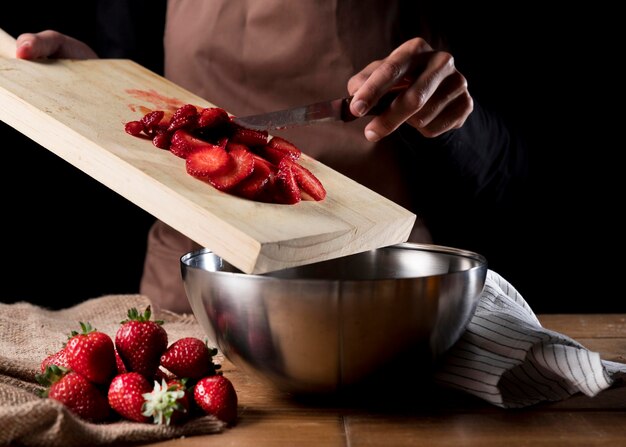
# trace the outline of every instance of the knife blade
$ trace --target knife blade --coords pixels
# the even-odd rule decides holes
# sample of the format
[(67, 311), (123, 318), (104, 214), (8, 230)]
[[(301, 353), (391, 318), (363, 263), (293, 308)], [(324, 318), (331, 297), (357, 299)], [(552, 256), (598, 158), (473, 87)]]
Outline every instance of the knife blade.
[[(318, 123), (337, 121), (344, 122), (349, 122), (359, 118), (350, 112), (350, 104), (352, 96), (339, 98), (272, 112), (241, 117), (234, 117), (233, 122), (241, 126), (255, 130), (264, 130), (266, 131), (284, 129), (288, 127), (310, 125)], [(378, 115), (389, 106), (389, 105), (403, 88), (394, 88), (382, 97), (377, 104), (368, 111), (367, 115)]]

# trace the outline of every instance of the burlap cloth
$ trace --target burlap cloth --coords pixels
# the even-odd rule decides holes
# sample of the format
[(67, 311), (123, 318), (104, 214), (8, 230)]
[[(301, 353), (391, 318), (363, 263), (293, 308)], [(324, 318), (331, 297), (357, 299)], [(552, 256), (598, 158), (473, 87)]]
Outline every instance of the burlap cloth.
[[(0, 303), (0, 445), (52, 446), (121, 445), (139, 442), (151, 442), (184, 436), (214, 433), (223, 430), (223, 424), (211, 416), (195, 418), (180, 426), (163, 426), (146, 423), (119, 421), (97, 424), (87, 422), (74, 415), (55, 400), (39, 398), (35, 392), (41, 388), (34, 379), (39, 370), (41, 361), (48, 355), (59, 350), (71, 330), (79, 330), (78, 321), (89, 322), (95, 327), (113, 337), (130, 307), (135, 307), (142, 311), (150, 302), (146, 297), (138, 295), (118, 295), (91, 299), (68, 309), (52, 311), (23, 302), (9, 305)], [(164, 320), (169, 343), (186, 336), (193, 336), (204, 339), (204, 335), (192, 315), (180, 315), (162, 312), (157, 317)]]

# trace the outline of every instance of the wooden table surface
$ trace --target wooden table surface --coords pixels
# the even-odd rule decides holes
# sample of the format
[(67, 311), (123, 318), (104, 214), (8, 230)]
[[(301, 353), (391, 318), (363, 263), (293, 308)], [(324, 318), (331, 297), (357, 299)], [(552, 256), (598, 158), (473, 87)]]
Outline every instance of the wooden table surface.
[[(219, 434), (178, 439), (146, 445), (163, 447), (252, 446), (347, 446), (507, 446), (626, 446), (626, 385), (616, 386), (593, 398), (577, 395), (561, 402), (542, 404), (530, 408), (511, 410), (500, 409), (471, 396), (433, 386), (415, 387), (408, 385), (395, 395), (399, 403), (371, 397), (364, 392), (358, 397), (328, 402), (295, 400), (239, 371), (230, 363), (224, 362), (224, 373), (233, 381), (239, 397), (239, 418), (236, 425)], [(626, 363), (626, 314), (574, 315), (543, 315), (539, 317), (544, 326), (570, 336), (591, 350), (599, 352), (603, 359)]]

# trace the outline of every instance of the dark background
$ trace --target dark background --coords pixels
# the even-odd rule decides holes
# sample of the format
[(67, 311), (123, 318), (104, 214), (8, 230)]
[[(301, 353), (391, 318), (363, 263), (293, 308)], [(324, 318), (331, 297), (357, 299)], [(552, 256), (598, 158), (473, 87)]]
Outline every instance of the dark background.
[[(620, 284), (622, 238), (623, 170), (618, 160), (624, 147), (621, 132), (621, 82), (615, 56), (622, 53), (617, 25), (611, 22), (620, 15), (609, 10), (569, 9), (550, 14), (529, 2), (498, 9), (466, 5), (440, 13), (458, 67), (468, 77), (471, 94), (484, 105), (497, 111), (523, 134), (529, 145), (530, 168), (529, 183), (522, 203), (508, 214), (489, 217), (484, 233), (458, 246), (485, 254), (491, 267), (517, 287), (536, 312), (626, 312)], [(137, 293), (144, 255), (146, 234), (154, 218), (142, 210), (4, 124), (0, 123), (5, 171), (1, 181), (4, 200), (3, 237), (4, 266), (2, 302), (29, 300), (56, 309), (107, 293)], [(71, 16), (84, 18), (79, 23), (66, 17), (67, 10), (49, 2), (15, 4), (12, 13), (0, 16), (0, 27), (16, 37), (20, 32), (57, 29), (89, 43), (101, 53), (107, 47), (108, 56), (130, 57), (160, 74), (161, 66), (164, 1), (135, 1), (129, 14), (112, 13), (118, 28), (126, 31), (119, 43), (102, 38), (117, 34), (110, 24), (104, 29), (96, 25), (97, 2), (75, 2)], [(139, 28), (129, 28), (126, 18), (138, 18)], [(114, 9), (124, 3), (111, 0), (100, 4)], [(613, 103), (618, 112), (610, 112), (607, 103)]]

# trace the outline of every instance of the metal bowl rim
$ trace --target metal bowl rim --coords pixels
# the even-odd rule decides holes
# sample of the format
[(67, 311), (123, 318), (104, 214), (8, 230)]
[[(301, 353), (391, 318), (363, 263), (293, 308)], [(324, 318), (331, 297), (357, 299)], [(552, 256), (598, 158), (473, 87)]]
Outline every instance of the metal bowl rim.
[[(403, 249), (432, 252), (456, 256), (457, 257), (468, 258), (478, 262), (478, 264), (468, 269), (457, 272), (445, 273), (433, 275), (426, 275), (429, 277), (436, 277), (469, 272), (486, 268), (488, 264), (486, 259), (483, 255), (467, 250), (440, 245), (428, 244), (422, 244), (407, 242), (379, 248), (381, 249)], [(234, 276), (267, 281), (269, 280), (293, 282), (302, 281), (324, 282), (335, 281), (343, 281), (344, 283), (359, 282), (374, 282), (387, 281), (408, 280), (421, 277), (388, 278), (370, 279), (354, 279), (346, 280), (322, 278), (281, 278), (259, 274), (247, 274), (241, 271), (237, 272), (215, 271), (206, 271), (212, 275), (225, 276)], [(188, 253), (187, 253), (180, 258), (180, 263), (187, 268), (194, 269), (203, 269), (189, 265), (188, 261), (193, 258), (206, 254), (213, 254), (222, 259), (221, 257), (208, 248), (202, 248)]]

